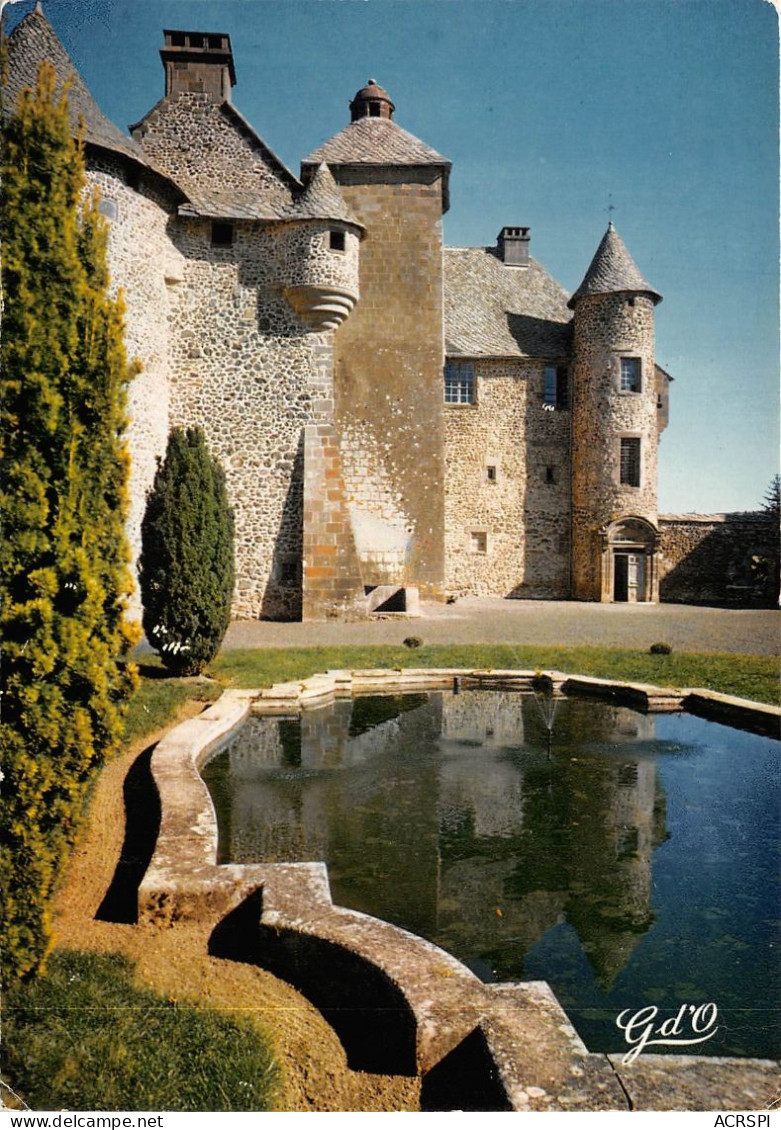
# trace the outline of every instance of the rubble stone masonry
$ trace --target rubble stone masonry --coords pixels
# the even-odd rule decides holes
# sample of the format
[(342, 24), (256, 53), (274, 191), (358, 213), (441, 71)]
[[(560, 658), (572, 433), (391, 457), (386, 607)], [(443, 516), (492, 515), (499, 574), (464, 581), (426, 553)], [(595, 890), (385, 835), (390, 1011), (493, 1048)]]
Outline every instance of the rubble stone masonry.
[(488, 360), (476, 362), (476, 403), (445, 405), (445, 468), (446, 588), (449, 593), (566, 599), (570, 593), (570, 410), (546, 411), (543, 406), (544, 365), (538, 362)]
[(236, 588), (233, 612), (237, 617), (299, 618), (301, 614), (301, 561), (303, 549), (303, 446), (305, 426), (332, 421), (331, 333), (310, 333), (283, 298), (281, 283), (285, 278), (280, 266), (289, 245), (287, 229), (259, 223), (236, 223), (232, 247), (212, 247), (208, 221), (179, 221), (176, 240), (186, 259), (185, 279), (177, 291), (171, 317), (172, 425), (202, 426), (211, 450), (224, 467), (236, 522)]
[[(619, 517), (639, 516), (657, 525), (657, 466), (658, 436), (654, 358), (654, 304), (646, 295), (621, 292), (580, 298), (575, 309), (575, 357), (573, 390), (572, 489), (573, 545), (573, 597), (584, 601), (601, 599), (601, 529)], [(640, 438), (640, 486), (620, 484), (620, 442), (622, 437)], [(637, 357), (641, 364), (641, 385), (639, 393), (620, 390), (620, 357)]]
[[(129, 388), (127, 442), (132, 455), (129, 489), (129, 515), (127, 527), (134, 568), (141, 548), (141, 527), (147, 495), (154, 478), (157, 460), (165, 454), (169, 423), (168, 349), (169, 338), (167, 313), (171, 294), (183, 274), (185, 263), (167, 235), (168, 203), (145, 182), (135, 190), (126, 184), (126, 162), (108, 157), (90, 160), (87, 185), (98, 189), (101, 209), (109, 224), (108, 262), (112, 291), (122, 288), (126, 305), (125, 342), (128, 359), (138, 359), (142, 369)], [(140, 596), (136, 590), (129, 611), (132, 618), (141, 618)]]

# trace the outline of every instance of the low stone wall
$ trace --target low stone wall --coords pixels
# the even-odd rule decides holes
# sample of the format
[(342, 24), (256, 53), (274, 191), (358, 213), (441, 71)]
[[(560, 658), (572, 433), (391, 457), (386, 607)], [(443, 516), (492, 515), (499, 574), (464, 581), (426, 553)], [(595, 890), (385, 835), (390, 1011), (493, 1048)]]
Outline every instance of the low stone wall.
[(664, 515), (659, 517), (661, 566), (660, 598), (666, 602), (708, 604), (729, 604), (737, 606), (775, 606), (779, 593), (779, 532), (773, 516), (762, 512), (745, 513)]

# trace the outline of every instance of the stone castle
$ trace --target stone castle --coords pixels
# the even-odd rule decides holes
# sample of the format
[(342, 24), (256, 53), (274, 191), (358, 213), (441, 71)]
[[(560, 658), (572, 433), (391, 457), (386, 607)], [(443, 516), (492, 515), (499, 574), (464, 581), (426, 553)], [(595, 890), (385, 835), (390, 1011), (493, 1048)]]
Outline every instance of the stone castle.
[(7, 103), (35, 79), (39, 62), (49, 59), (68, 88), (75, 130), (82, 123), (88, 172), (110, 226), (109, 263), (113, 283), (126, 291), (126, 347), (144, 366), (130, 390), (128, 438), (132, 457), (130, 541), (137, 556), (145, 499), (171, 426), (200, 425), (226, 473), (236, 524), (236, 617), (308, 620), (412, 609), (416, 599), (468, 594), (598, 601), (654, 601), (708, 596), (707, 571), (686, 569), (691, 558), (719, 562), (712, 587), (720, 591), (735, 554), (735, 529), (725, 538), (725, 516), (660, 518), (657, 511), (658, 440), (667, 420), (670, 377), (654, 360), (654, 314), (661, 297), (643, 277), (611, 223), (577, 291), (570, 297), (529, 253), (530, 228), (508, 224), (492, 247), (444, 248), (441, 219), (448, 206), (450, 161), (398, 125), (391, 96), (373, 80), (356, 93), (347, 126), (303, 160), (299, 178), (289, 171), (230, 102), (237, 75), (227, 34), (166, 30), (161, 55), (165, 78), (164, 96), (126, 136), (102, 114), (38, 5), (7, 38)]

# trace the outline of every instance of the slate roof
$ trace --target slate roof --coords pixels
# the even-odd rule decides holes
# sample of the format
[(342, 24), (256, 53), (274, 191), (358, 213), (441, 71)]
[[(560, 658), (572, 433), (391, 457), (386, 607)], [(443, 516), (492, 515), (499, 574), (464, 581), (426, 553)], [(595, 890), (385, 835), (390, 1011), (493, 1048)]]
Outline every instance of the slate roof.
[(36, 8), (21, 20), (6, 40), (7, 62), (3, 92), (3, 100), (6, 111), (11, 113), (23, 88), (35, 86), (39, 65), (45, 60), (52, 64), (56, 72), (58, 90), (69, 79), (68, 99), (73, 135), (77, 135), (80, 119), (83, 123), (85, 142), (124, 156), (160, 175), (164, 176), (136, 142), (122, 133), (102, 112), (89, 91), (43, 12)]
[(571, 349), (571, 314), (567, 307), (567, 294), (533, 258), (525, 268), (505, 266), (496, 248), (446, 248), (444, 254), (445, 330), (445, 352), (449, 356), (487, 357), (567, 358)]
[(321, 163), (317, 168), (290, 212), (290, 218), (310, 218), (342, 221), (359, 227), (363, 227), (348, 207), (326, 163)]
[(356, 164), (383, 165), (440, 165), (448, 169), (451, 163), (435, 150), (401, 127), (391, 119), (364, 117), (350, 124), (306, 157), (302, 163), (302, 167), (325, 162), (332, 166)]
[(179, 214), (183, 216), (195, 216), (208, 219), (261, 221), (266, 220), (278, 220), (286, 214), (283, 209), (262, 200), (257, 189), (251, 191), (232, 188), (222, 191), (212, 191), (193, 186), (189, 180), (187, 186), (188, 202), (180, 206)]
[(662, 296), (650, 287), (639, 271), (627, 249), (614, 227), (611, 221), (580, 286), (569, 300), (568, 307), (573, 308), (579, 299), (585, 296), (630, 291), (645, 293), (656, 303), (662, 301)]

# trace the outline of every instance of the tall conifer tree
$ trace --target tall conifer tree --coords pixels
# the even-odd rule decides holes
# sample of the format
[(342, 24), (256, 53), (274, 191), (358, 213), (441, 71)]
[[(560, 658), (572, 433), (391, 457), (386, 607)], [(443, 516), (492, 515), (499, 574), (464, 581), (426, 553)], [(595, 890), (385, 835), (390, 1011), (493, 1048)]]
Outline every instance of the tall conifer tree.
[(144, 607), (143, 625), (149, 642), (158, 649), (165, 665), (176, 674), (192, 675), (200, 673), (216, 654), (228, 627), (234, 583), (234, 521), (228, 502), (224, 471), (210, 454), (203, 430), (196, 428), (174, 428), (169, 436), (165, 459), (159, 465), (142, 524), (142, 550), (139, 573)]
[(0, 503), (4, 526), (0, 554), (0, 590), (4, 642), (2, 732), (5, 776), (1, 850), (4, 900), (3, 972), (7, 978), (36, 972), (46, 952), (49, 934), (48, 905), (92, 773), (120, 743), (126, 702), (134, 686), (134, 670), (118, 662), (132, 640), (123, 614), (130, 583), (124, 527), (128, 457), (124, 442), (126, 387), (134, 372), (123, 351), (123, 304), (107, 295), (106, 226), (94, 198), (85, 205), (84, 156), (72, 139), (66, 95), (57, 98), (54, 69), (43, 64), (35, 91), (26, 91), (5, 126), (2, 167), (2, 281), (3, 291)]

